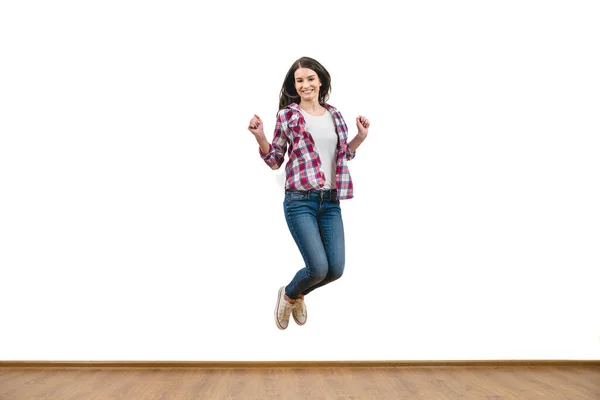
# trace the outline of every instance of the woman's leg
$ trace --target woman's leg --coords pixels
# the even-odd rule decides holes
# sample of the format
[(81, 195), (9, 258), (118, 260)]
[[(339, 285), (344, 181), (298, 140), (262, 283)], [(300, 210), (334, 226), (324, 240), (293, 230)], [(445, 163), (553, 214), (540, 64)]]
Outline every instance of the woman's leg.
[(314, 197), (294, 194), (295, 195), (286, 195), (284, 202), (284, 209), (287, 224), (305, 262), (305, 267), (299, 270), (289, 284), (285, 287), (285, 293), (292, 299), (297, 299), (301, 293), (319, 283), (328, 276), (329, 266), (327, 253), (321, 237), (319, 222), (317, 221), (320, 205), (320, 200)]
[(305, 295), (318, 288), (339, 279), (343, 273), (345, 265), (345, 240), (343, 223), (339, 201), (333, 200), (324, 200), (320, 206), (317, 218), (321, 240), (324, 246), (328, 264), (328, 272), (324, 279), (300, 292)]

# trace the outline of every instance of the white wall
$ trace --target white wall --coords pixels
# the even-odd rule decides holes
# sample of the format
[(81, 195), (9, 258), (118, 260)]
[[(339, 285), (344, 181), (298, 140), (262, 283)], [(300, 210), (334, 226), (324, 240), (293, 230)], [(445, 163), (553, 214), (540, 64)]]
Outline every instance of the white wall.
[[(371, 1), (359, 4), (310, 1), (287, 3), (264, 1), (206, 4), (191, 1), (3, 2), (0, 9), (0, 360), (441, 360), (464, 359), (600, 359), (600, 293), (596, 276), (600, 262), (600, 115), (600, 28), (597, 1), (403, 2)], [(308, 296), (309, 323), (280, 332), (272, 319), (277, 292), (303, 264), (286, 226), (282, 209), (281, 171), (271, 171), (258, 156), (258, 147), (246, 127), (254, 112), (261, 116), (271, 139), (281, 83), (293, 60), (305, 54), (320, 60), (333, 76), (331, 102), (341, 110), (354, 137), (356, 115), (365, 114), (372, 122), (369, 136), (350, 163), (356, 198), (342, 203), (347, 249), (346, 275), (339, 281)]]

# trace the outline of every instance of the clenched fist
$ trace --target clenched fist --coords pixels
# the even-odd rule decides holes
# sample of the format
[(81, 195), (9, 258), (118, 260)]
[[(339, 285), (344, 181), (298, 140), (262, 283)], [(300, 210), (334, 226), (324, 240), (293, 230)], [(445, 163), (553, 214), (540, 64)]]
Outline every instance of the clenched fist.
[(360, 116), (356, 118), (358, 133), (358, 134), (361, 139), (365, 139), (367, 137), (370, 124), (369, 120), (365, 117), (364, 116)]
[(258, 138), (264, 136), (263, 123), (259, 116), (255, 114), (251, 120), (248, 126), (248, 130), (256, 137)]

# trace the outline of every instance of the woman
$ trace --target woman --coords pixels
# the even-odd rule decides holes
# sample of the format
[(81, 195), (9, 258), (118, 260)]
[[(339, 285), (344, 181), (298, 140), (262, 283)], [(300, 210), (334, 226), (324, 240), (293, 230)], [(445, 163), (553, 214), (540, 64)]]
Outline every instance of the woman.
[(259, 152), (265, 163), (273, 169), (277, 169), (282, 165), (287, 148), (289, 158), (285, 168), (286, 172), (285, 195), (283, 205), (287, 224), (305, 262), (305, 267), (299, 270), (288, 285), (279, 289), (275, 312), (276, 326), (282, 330), (287, 328), (291, 314), (298, 325), (304, 325), (307, 319), (307, 311), (304, 298), (308, 293), (341, 277), (345, 263), (345, 251), (344, 234), (340, 205), (340, 200), (353, 198), (353, 187), (347, 163), (355, 156), (355, 151), (367, 136), (370, 123), (363, 115), (356, 118), (358, 133), (351, 142), (347, 142), (348, 129), (340, 112), (327, 103), (330, 91), (330, 74), (320, 63), (310, 57), (302, 57), (294, 62), (287, 74), (282, 86), (273, 141), (269, 143), (264, 134), (262, 120), (256, 114), (250, 121), (248, 128), (259, 144)]

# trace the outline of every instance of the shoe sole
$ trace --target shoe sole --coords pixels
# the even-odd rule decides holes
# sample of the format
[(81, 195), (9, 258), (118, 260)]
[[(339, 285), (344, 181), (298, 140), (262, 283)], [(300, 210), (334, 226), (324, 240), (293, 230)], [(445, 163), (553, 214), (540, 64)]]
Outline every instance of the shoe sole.
[(274, 314), (275, 320), (277, 326), (280, 330), (284, 330), (288, 327), (282, 327), (279, 322), (278, 317), (278, 311), (279, 307), (282, 297), (282, 292), (284, 289), (284, 287), (281, 287), (278, 292), (278, 297), (276, 305)]

